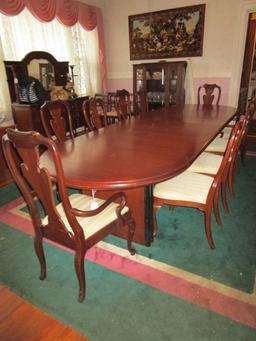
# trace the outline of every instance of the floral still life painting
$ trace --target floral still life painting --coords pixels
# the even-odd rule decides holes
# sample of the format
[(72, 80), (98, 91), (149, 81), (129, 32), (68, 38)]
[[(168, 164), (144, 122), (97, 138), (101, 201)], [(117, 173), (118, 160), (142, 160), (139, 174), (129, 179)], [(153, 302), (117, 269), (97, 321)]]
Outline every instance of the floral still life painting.
[(141, 14), (129, 16), (130, 60), (146, 59), (169, 58), (201, 56), (203, 49), (204, 18), (205, 14), (205, 4), (200, 5), (178, 8), (167, 10)]

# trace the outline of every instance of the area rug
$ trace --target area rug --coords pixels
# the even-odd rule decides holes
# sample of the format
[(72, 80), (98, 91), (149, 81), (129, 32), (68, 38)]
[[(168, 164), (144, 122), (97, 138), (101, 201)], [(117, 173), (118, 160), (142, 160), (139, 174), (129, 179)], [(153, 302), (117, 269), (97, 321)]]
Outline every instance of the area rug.
[(255, 199), (256, 193), (256, 158), (248, 158), (245, 168), (239, 167), (240, 171), (236, 178), (235, 187), (236, 195), (235, 199), (229, 199), (230, 215), (225, 215), (221, 212), (223, 227), (221, 231), (212, 218), (214, 237), (217, 248), (214, 252), (210, 250), (204, 235), (202, 213), (195, 210), (179, 208), (170, 211), (167, 207), (162, 207), (158, 213), (159, 234), (150, 248), (135, 244), (137, 256), (129, 256), (124, 241), (115, 237), (110, 237), (89, 251), (86, 258), (87, 290), (87, 300), (82, 304), (76, 303), (77, 285), (73, 267), (73, 256), (69, 250), (60, 248), (45, 242), (48, 271), (46, 281), (38, 280), (39, 266), (33, 250), (32, 227), (23, 201), (14, 185), (6, 187), (0, 191), (0, 252), (1, 260), (0, 279), (2, 283), (21, 296), (92, 340), (252, 340), (256, 338), (256, 295), (255, 291), (256, 221)]

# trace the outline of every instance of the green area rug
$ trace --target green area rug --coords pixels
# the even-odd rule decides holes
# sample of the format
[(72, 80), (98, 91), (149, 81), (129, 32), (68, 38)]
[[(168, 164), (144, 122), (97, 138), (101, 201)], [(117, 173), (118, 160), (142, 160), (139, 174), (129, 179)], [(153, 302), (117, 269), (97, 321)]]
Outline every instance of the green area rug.
[[(172, 265), (185, 270), (222, 283), (232, 287), (249, 293), (253, 292), (255, 282), (256, 262), (256, 157), (247, 157), (246, 162), (246, 166), (242, 167), (239, 162), (236, 176), (235, 177), (235, 198), (231, 199), (228, 192), (228, 202), (230, 214), (225, 214), (220, 201), (220, 210), (223, 228), (221, 230), (215, 219), (214, 214), (212, 214), (212, 224), (213, 238), (217, 249), (213, 251), (209, 248), (204, 231), (204, 220), (203, 213), (195, 209), (178, 207), (170, 211), (166, 205), (158, 211), (157, 216), (159, 230), (158, 235), (150, 248), (140, 246), (136, 246), (138, 253), (146, 256)], [(108, 241), (124, 248), (127, 246), (122, 240), (111, 237), (107, 237)]]
[(45, 245), (48, 267), (47, 279), (41, 282), (38, 278), (38, 265), (37, 260), (33, 255), (33, 249), (31, 237), (6, 226), (1, 226), (1, 264), (0, 277), (2, 282), (9, 288), (35, 305), (94, 341), (130, 341), (145, 340), (149, 341), (162, 340), (219, 340), (254, 340), (256, 336), (256, 330), (171, 296), (144, 284), (97, 265), (89, 261), (86, 262), (87, 284), (87, 299), (82, 305), (76, 301), (77, 285), (73, 267), (73, 255), (63, 250), (48, 244)]
[[(77, 291), (77, 281), (74, 273), (73, 254), (45, 242), (45, 247), (48, 273), (45, 281), (39, 281), (39, 265), (33, 249), (33, 238), (29, 235), (18, 231), (13, 227), (0, 222), (0, 281), (12, 290), (59, 320), (72, 327), (92, 341), (147, 340), (217, 340), (256, 340), (256, 329), (214, 312), (209, 308), (190, 303), (184, 298), (176, 297), (165, 291), (132, 277), (110, 269), (90, 260), (86, 260), (87, 290), (87, 300), (81, 304), (76, 301)], [(236, 199), (229, 198), (230, 215), (226, 215), (221, 211), (223, 226), (221, 231), (212, 216), (212, 230), (217, 249), (213, 252), (209, 248), (204, 234), (203, 213), (192, 209), (178, 208), (172, 211), (163, 206), (158, 212), (159, 234), (150, 248), (135, 244), (138, 254), (150, 260), (155, 260), (220, 283), (243, 292), (247, 295), (252, 293), (255, 283), (256, 233), (256, 211), (255, 207), (256, 187), (256, 158), (250, 157), (246, 159), (246, 168), (239, 165), (235, 180)], [(12, 184), (0, 190), (0, 205), (2, 206), (20, 196), (16, 186)], [(106, 242), (126, 249), (125, 241), (114, 237), (107, 237)], [(237, 309), (235, 303), (230, 305), (230, 309)], [(251, 320), (256, 327), (256, 315)]]

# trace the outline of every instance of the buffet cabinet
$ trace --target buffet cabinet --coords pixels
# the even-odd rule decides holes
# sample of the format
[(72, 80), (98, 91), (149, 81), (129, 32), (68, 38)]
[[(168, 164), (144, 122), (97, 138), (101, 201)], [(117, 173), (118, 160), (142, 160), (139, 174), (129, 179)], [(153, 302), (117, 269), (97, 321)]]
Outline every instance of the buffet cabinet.
[[(23, 104), (17, 103), (12, 103), (12, 112), (14, 121), (16, 126), (18, 130), (25, 131), (29, 131), (34, 130), (39, 132), (44, 135), (45, 134), (41, 120), (40, 111), (40, 105)], [(79, 134), (79, 128), (85, 128), (86, 125), (84, 119), (82, 110), (83, 101), (87, 100), (89, 96), (82, 96), (72, 99), (65, 100), (69, 103), (71, 114), (72, 123), (75, 133)]]
[(185, 61), (175, 62), (164, 62), (133, 64), (133, 94), (142, 91), (147, 93), (150, 111), (159, 107), (185, 103), (185, 92), (184, 85), (186, 68), (187, 64)]

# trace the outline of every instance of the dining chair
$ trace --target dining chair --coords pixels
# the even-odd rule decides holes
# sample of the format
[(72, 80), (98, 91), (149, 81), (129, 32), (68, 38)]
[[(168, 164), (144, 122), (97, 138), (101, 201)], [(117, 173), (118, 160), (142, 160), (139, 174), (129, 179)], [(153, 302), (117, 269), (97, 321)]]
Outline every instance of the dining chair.
[(114, 123), (118, 121), (118, 116), (115, 103), (116, 93), (114, 92), (109, 92), (106, 94), (100, 94), (96, 93), (94, 96), (95, 100), (100, 99), (103, 101), (104, 107), (104, 111), (106, 115), (106, 123), (109, 124)]
[(215, 245), (212, 237), (211, 226), (211, 212), (213, 207), (217, 223), (221, 226), (221, 222), (218, 205), (218, 198), (221, 182), (229, 168), (234, 151), (234, 145), (238, 132), (239, 126), (237, 125), (228, 144), (227, 151), (215, 176), (212, 176), (201, 174), (187, 170), (175, 177), (157, 184), (154, 186), (153, 193), (153, 204), (154, 226), (154, 230), (157, 231), (157, 226), (156, 211), (163, 205), (167, 205), (171, 207), (178, 206), (196, 208), (203, 212), (204, 212), (204, 224), (207, 241), (211, 249), (215, 249)]
[[(240, 116), (239, 122), (235, 123), (240, 127), (234, 127), (238, 132), (236, 137), (234, 146), (233, 157), (229, 165), (229, 169), (227, 170), (222, 178), (221, 185), (221, 193), (223, 206), (226, 213), (230, 212), (229, 211), (227, 203), (226, 192), (227, 184), (228, 184), (231, 195), (234, 193), (233, 188), (233, 177), (237, 156), (241, 142), (245, 133), (248, 122), (248, 118), (246, 114), (245, 116)], [(209, 175), (215, 176), (219, 169), (223, 160), (224, 156), (211, 153), (207, 152), (202, 152), (190, 166), (187, 170), (188, 171)]]
[[(74, 250), (74, 258), (75, 270), (79, 286), (78, 301), (82, 302), (86, 295), (84, 259), (86, 253), (91, 247), (111, 233), (121, 228), (128, 227), (127, 247), (132, 256), (136, 253), (132, 246), (132, 241), (135, 229), (135, 223), (130, 211), (126, 204), (126, 197), (121, 191), (104, 200), (79, 193), (68, 194), (63, 167), (56, 143), (51, 139), (45, 137), (36, 132), (23, 132), (12, 129), (8, 129), (2, 140), (4, 153), (10, 170), (14, 179), (22, 193), (25, 201), (27, 203), (35, 234), (34, 241), (34, 248), (40, 264), (40, 279), (44, 280), (46, 276), (46, 262), (43, 247), (43, 240), (46, 239)], [(40, 167), (40, 160), (38, 150), (41, 145), (50, 152), (53, 171), (56, 179), (59, 203), (55, 203), (52, 182), (52, 178), (48, 169)], [(37, 200), (41, 203), (43, 210), (38, 209)], [(16, 162), (17, 153), (21, 162), (18, 166)]]
[(85, 122), (88, 130), (91, 131), (93, 131), (95, 129), (91, 119), (91, 111), (89, 99), (87, 99), (83, 101), (82, 107), (84, 119)]
[(106, 106), (103, 100), (99, 98), (94, 99), (93, 97), (89, 99), (89, 102), (91, 110), (91, 120), (94, 127), (97, 130), (108, 125), (107, 115)]
[(56, 100), (54, 101), (49, 101), (44, 103), (40, 108), (40, 115), (43, 127), (47, 137), (58, 141), (59, 142), (65, 142), (68, 138), (74, 139), (74, 130), (72, 124), (71, 114), (69, 105), (66, 101), (60, 100)]
[(108, 94), (95, 93), (94, 97), (95, 99), (99, 99), (102, 100), (106, 108), (107, 111), (108, 101)]
[(83, 106), (83, 110), (84, 118), (89, 130), (91, 131), (93, 130), (97, 130), (108, 125), (106, 107), (103, 100), (99, 98), (92, 97), (88, 100), (84, 101)]
[(221, 95), (221, 88), (219, 85), (215, 84), (207, 84), (207, 83), (198, 87), (197, 102), (198, 104), (211, 105), (216, 104), (214, 105), (219, 105), (219, 103)]
[(119, 121), (121, 121), (131, 117), (131, 103), (130, 94), (127, 90), (123, 89), (124, 90), (117, 90), (116, 93), (116, 100), (115, 98), (116, 109)]

